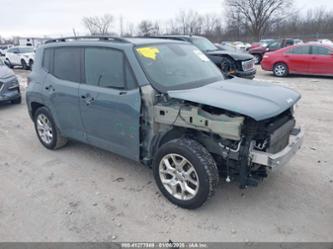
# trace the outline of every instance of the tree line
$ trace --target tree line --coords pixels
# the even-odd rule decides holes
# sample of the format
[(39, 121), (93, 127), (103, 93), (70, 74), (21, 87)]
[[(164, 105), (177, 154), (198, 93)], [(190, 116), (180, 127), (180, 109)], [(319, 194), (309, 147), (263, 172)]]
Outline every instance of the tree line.
[(324, 8), (310, 9), (306, 13), (295, 8), (292, 0), (221, 0), (221, 14), (214, 13), (206, 14), (201, 14), (193, 10), (181, 11), (168, 21), (151, 20), (147, 19), (143, 20), (136, 24), (126, 22), (126, 18), (121, 16), (119, 19), (111, 14), (106, 14), (102, 16), (92, 16), (83, 18), (82, 23), (89, 34), (94, 35), (148, 36), (167, 34), (201, 35), (210, 39), (215, 42), (228, 41), (243, 41), (252, 42), (257, 41), (263, 38), (300, 38), (306, 41), (322, 38), (333, 39), (333, 11)]
[[(263, 38), (270, 38), (297, 37), (307, 40), (311, 40), (319, 38), (333, 38), (333, 11), (322, 8), (309, 10), (305, 13), (295, 8), (292, 0), (226, 0), (220, 5), (225, 9), (224, 14), (201, 14), (193, 10), (181, 11), (173, 18), (166, 22), (161, 22), (154, 20), (142, 20), (136, 25), (127, 23), (124, 28), (123, 18), (121, 17), (120, 25), (121, 35), (126, 36), (149, 36), (165, 34), (203, 35), (216, 42), (241, 40), (242, 41), (257, 41)], [(88, 29), (91, 34), (112, 34), (115, 29), (115, 18), (108, 14), (101, 17), (87, 17), (83, 18), (83, 24)]]

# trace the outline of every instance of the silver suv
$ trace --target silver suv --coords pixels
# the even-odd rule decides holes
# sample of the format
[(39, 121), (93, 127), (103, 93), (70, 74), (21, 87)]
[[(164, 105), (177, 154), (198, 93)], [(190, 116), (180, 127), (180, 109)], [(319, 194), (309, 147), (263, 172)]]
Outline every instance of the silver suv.
[(48, 149), (57, 149), (65, 145), (70, 138), (108, 150), (153, 168), (154, 178), (160, 190), (171, 202), (184, 208), (194, 209), (200, 206), (213, 195), (220, 177), (224, 178), (227, 182), (238, 181), (241, 187), (256, 186), (269, 170), (281, 166), (287, 162), (301, 146), (303, 135), (300, 129), (295, 127), (293, 107), (300, 98), (299, 94), (289, 89), (274, 85), (237, 78), (226, 80), (219, 69), (205, 54), (191, 44), (179, 41), (156, 39), (104, 37), (71, 37), (51, 40), (37, 50), (35, 63), (30, 78), (26, 97), (30, 115), (35, 124), (36, 133), (41, 143)]

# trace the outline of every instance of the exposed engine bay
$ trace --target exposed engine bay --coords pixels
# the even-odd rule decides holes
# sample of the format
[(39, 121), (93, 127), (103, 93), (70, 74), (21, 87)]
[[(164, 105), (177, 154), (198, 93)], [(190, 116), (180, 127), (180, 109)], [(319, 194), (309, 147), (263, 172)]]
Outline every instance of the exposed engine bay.
[(182, 127), (197, 129), (219, 135), (224, 138), (233, 140), (237, 140), (237, 141), (241, 139), (241, 129), (244, 122), (244, 117), (239, 116), (233, 117), (226, 115), (227, 114), (212, 113), (198, 106), (194, 106), (189, 104), (180, 104), (176, 102), (169, 104), (160, 103), (154, 106), (154, 117), (155, 121), (159, 123)]
[(154, 149), (155, 148), (168, 141), (184, 136), (192, 137), (205, 146), (209, 152), (213, 155), (219, 167), (221, 174), (224, 175), (227, 182), (238, 180), (241, 187), (252, 186), (256, 186), (261, 179), (267, 176), (267, 171), (270, 167), (269, 156), (282, 151), (286, 149), (290, 141), (290, 136), (294, 131), (296, 122), (293, 116), (292, 108), (287, 110), (279, 115), (262, 121), (258, 121), (246, 116), (221, 109), (205, 105), (177, 99), (171, 98), (166, 95), (157, 95), (149, 89), (143, 89), (144, 103), (145, 108), (144, 123), (148, 128), (142, 131), (145, 138), (143, 148), (152, 148), (143, 152), (146, 156), (146, 161), (153, 157)]

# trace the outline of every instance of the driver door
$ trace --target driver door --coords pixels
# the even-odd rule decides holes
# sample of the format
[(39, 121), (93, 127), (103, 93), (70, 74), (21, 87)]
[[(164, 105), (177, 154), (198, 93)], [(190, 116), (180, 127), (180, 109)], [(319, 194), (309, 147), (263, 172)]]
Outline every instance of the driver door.
[(140, 152), (140, 124), (141, 98), (139, 88), (136, 86), (133, 74), (126, 59), (125, 54), (121, 51), (109, 48), (87, 47), (84, 53), (84, 73), (85, 83), (80, 85), (79, 93), (82, 124), (84, 128), (88, 143), (116, 153), (134, 160), (139, 160)]

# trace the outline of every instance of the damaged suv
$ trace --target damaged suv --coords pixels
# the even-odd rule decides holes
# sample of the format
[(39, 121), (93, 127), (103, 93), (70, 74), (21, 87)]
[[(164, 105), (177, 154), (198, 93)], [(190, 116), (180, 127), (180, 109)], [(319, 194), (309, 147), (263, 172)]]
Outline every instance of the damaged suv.
[(299, 94), (289, 89), (274, 85), (237, 78), (226, 80), (219, 69), (199, 49), (188, 43), (177, 41), (156, 39), (104, 37), (71, 37), (51, 40), (37, 50), (35, 65), (29, 79), (29, 84), (26, 95), (29, 114), (34, 122), (37, 135), (41, 143), (48, 149), (57, 149), (65, 145), (68, 139), (73, 139), (99, 147), (152, 167), (155, 180), (158, 187), (169, 201), (184, 208), (192, 209), (200, 207), (214, 192), (221, 176), (228, 182), (239, 181), (240, 187), (255, 186), (266, 176), (269, 170), (286, 164), (302, 144), (303, 134), (300, 128), (296, 128), (294, 113), (294, 106), (300, 98)]

